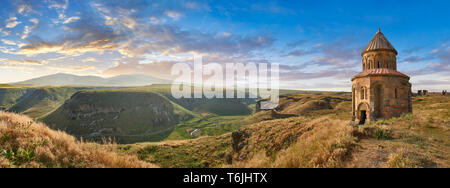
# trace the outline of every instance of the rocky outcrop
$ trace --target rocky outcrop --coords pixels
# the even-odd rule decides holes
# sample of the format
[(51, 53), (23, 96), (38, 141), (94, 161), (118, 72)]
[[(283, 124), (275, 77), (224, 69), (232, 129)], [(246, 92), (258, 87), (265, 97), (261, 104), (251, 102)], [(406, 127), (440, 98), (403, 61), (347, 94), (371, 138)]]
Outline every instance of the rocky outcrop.
[(251, 136), (245, 132), (237, 131), (232, 133), (232, 146), (233, 150), (235, 153), (239, 153), (241, 149), (248, 145), (248, 141), (247, 139)]

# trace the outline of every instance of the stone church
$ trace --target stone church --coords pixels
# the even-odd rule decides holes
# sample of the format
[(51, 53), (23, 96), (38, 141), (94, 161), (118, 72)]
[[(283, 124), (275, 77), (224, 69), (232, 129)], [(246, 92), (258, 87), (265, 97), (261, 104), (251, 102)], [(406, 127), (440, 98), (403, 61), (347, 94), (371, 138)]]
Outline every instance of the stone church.
[(397, 71), (396, 57), (398, 53), (396, 50), (386, 38), (380, 30), (378, 31), (367, 46), (362, 53), (362, 72), (356, 75), (352, 79), (352, 114), (353, 119), (356, 123), (361, 124), (379, 119), (386, 119), (399, 116), (402, 114), (412, 112), (411, 90), (410, 77)]

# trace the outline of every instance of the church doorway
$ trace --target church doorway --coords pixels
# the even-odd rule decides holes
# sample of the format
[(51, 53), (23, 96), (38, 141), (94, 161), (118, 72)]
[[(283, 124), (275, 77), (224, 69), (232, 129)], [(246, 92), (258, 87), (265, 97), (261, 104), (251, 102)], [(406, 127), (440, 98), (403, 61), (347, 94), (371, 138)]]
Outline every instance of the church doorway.
[(361, 125), (366, 123), (370, 118), (368, 114), (368, 113), (370, 110), (369, 105), (366, 103), (360, 103), (357, 110), (357, 121), (358, 119), (357, 123)]
[(365, 110), (361, 110), (360, 113), (360, 119), (359, 124), (361, 125), (365, 124), (367, 118), (366, 113), (366, 111)]

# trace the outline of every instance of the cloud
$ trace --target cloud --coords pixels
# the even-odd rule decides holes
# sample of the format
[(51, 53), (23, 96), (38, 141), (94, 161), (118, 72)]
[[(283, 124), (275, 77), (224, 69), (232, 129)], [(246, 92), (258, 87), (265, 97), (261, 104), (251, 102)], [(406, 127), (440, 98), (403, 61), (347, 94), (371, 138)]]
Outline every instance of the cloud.
[(193, 53), (216, 54), (225, 54), (229, 55), (246, 54), (254, 50), (266, 48), (272, 45), (275, 39), (268, 35), (246, 36), (231, 34), (226, 36), (216, 33), (206, 33), (194, 30), (185, 31), (175, 26), (169, 25), (159, 25), (155, 26), (140, 27), (139, 33), (135, 33), (134, 38), (132, 38), (128, 41), (126, 46), (120, 50), (121, 53), (130, 57), (135, 57), (146, 54), (158, 54), (163, 55), (181, 53)]
[(35, 18), (31, 19), (30, 18), (30, 22), (34, 23), (33, 24), (32, 26), (25, 26), (24, 29), (23, 33), (21, 37), (22, 40), (23, 38), (23, 40), (27, 38), (28, 36), (32, 31), (33, 30), (36, 28), (39, 23), (39, 20)]
[(57, 19), (53, 19), (54, 24), (58, 24), (62, 22), (63, 23), (67, 21), (66, 16), (66, 10), (69, 6), (69, 0), (48, 0), (48, 8), (51, 9), (55, 9), (58, 15), (58, 17)]
[(205, 4), (201, 4), (197, 2), (186, 2), (185, 5), (186, 8), (193, 10), (205, 10), (209, 12), (211, 11), (211, 9), (209, 5)]
[(60, 9), (64, 10), (68, 8), (69, 4), (69, 0), (50, 0), (49, 3), (49, 4), (48, 8), (55, 9)]
[(17, 11), (19, 14), (23, 14), (29, 12), (33, 11), (32, 10), (32, 8), (30, 4), (22, 4), (17, 7)]
[(292, 48), (293, 48), (303, 45), (308, 42), (308, 40), (300, 39), (289, 43), (287, 43), (287, 47)]
[(404, 50), (402, 50), (402, 52), (404, 55), (408, 55), (419, 52), (423, 50), (427, 47), (426, 45), (422, 45), (420, 46), (414, 46), (410, 48), (408, 48)]
[(450, 44), (447, 39), (447, 41), (443, 41), (439, 47), (439, 51), (433, 54), (437, 60), (437, 62), (433, 63), (432, 62), (428, 63), (426, 68), (424, 69), (415, 71), (415, 73), (422, 74), (428, 74), (445, 73), (443, 74), (450, 72)]
[(70, 72), (75, 71), (80, 72), (89, 70), (93, 70), (97, 68), (94, 66), (86, 65), (88, 66), (74, 66), (58, 67), (47, 67), (50, 69), (58, 71), (66, 71)]
[(438, 85), (445, 85), (450, 86), (450, 81), (448, 80), (420, 80), (412, 82), (413, 85), (425, 86)]
[(174, 64), (179, 63), (178, 61), (154, 61), (147, 63), (141, 63), (140, 64), (138, 60), (130, 60), (126, 63), (116, 63), (116, 65), (103, 71), (102, 73), (106, 75), (110, 75), (131, 74), (146, 74), (165, 79), (169, 79), (169, 80), (173, 79), (173, 78), (170, 73), (171, 69)]
[(19, 64), (24, 65), (43, 65), (43, 63), (39, 61), (33, 60), (24, 59), (20, 60), (3, 59), (0, 59), (0, 63), (1, 62), (11, 65), (15, 65)]
[(5, 25), (6, 23), (5, 27), (8, 28), (13, 28), (22, 23), (19, 21), (17, 21), (17, 17), (11, 17), (6, 20), (5, 21)]
[(38, 61), (32, 60), (10, 60), (11, 63), (19, 64), (23, 64), (38, 65), (42, 65), (42, 63)]
[(308, 50), (298, 49), (296, 50), (294, 50), (288, 53), (287, 56), (292, 57), (300, 57), (316, 53), (318, 52), (313, 50)]
[(9, 40), (5, 39), (1, 39), (2, 43), (9, 45), (15, 46), (18, 44), (16, 42)]
[(80, 17), (74, 16), (75, 17), (70, 17), (65, 19), (63, 22), (63, 24), (67, 24), (78, 20), (80, 19)]
[(18, 14), (25, 15), (31, 12), (33, 12), (33, 7), (37, 4), (35, 3), (39, 3), (38, 1), (22, 0), (17, 0), (13, 1), (13, 3), (15, 6)]
[(86, 58), (81, 61), (83, 62), (94, 62), (99, 61), (95, 58), (91, 57), (87, 58)]
[(258, 11), (271, 13), (276, 14), (295, 14), (295, 11), (291, 9), (278, 5), (278, 3), (276, 2), (270, 1), (272, 2), (256, 3), (255, 3), (251, 5), (249, 10), (247, 11)]
[(181, 13), (180, 13), (176, 11), (171, 10), (167, 10), (166, 12), (165, 10), (165, 14), (169, 17), (176, 21), (179, 20), (180, 17), (182, 16)]
[(89, 65), (85, 66), (81, 66), (69, 67), (69, 69), (76, 71), (83, 71), (87, 70), (96, 69), (96, 67), (94, 66)]
[(351, 38), (342, 38), (329, 43), (323, 44), (325, 43), (320, 43), (320, 45), (315, 45), (317, 46), (313, 47), (320, 51), (323, 55), (318, 57), (313, 58), (312, 64), (329, 66), (333, 66), (339, 69), (349, 69), (363, 66), (360, 64), (361, 60), (361, 53), (364, 47), (359, 44), (353, 41), (357, 41)]
[(357, 71), (349, 70), (343, 70), (329, 69), (312, 72), (301, 70), (300, 71), (298, 67), (293, 68), (289, 66), (287, 67), (283, 66), (279, 68), (283, 68), (282, 73), (280, 71), (280, 79), (284, 81), (306, 80), (316, 79), (321, 78), (329, 78), (342, 79), (346, 80), (346, 79), (350, 80), (350, 78), (358, 73)]
[[(64, 11), (69, 5), (65, 1), (55, 4), (51, 3), (51, 8), (57, 9), (58, 14), (64, 13), (57, 21), (66, 25), (60, 27), (65, 31), (59, 35), (49, 37), (43, 33), (32, 33), (40, 21), (36, 21), (34, 25), (25, 26), (21, 38), (28, 40), (15, 54), (22, 55), (28, 55), (45, 54), (53, 52), (67, 56), (89, 52), (97, 52), (102, 53), (107, 50), (113, 50), (119, 52), (123, 57), (110, 63), (116, 62), (115, 66), (105, 70), (105, 74), (112, 74), (134, 70), (128, 73), (150, 72), (155, 74), (169, 71), (171, 63), (183, 61), (179, 56), (198, 54), (206, 55), (220, 59), (224, 57), (239, 57), (246, 60), (252, 52), (270, 47), (276, 39), (270, 35), (264, 34), (241, 35), (228, 32), (206, 32), (198, 30), (184, 30), (174, 25), (164, 24), (164, 20), (167, 16), (175, 20), (180, 18), (183, 14), (183, 8), (177, 7), (165, 7), (164, 2), (158, 2), (161, 12), (155, 11), (151, 16), (159, 21), (153, 24), (149, 24), (152, 20), (148, 12), (142, 13), (156, 2), (128, 1), (97, 1), (88, 3), (89, 7), (76, 14), (83, 17), (73, 16), (67, 18)], [(94, 69), (94, 67), (80, 66), (82, 67), (66, 67), (68, 71), (72, 70), (77, 71)], [(145, 60), (147, 58), (160, 58), (178, 59), (173, 61), (157, 61)], [(93, 62), (95, 59), (78, 59), (79, 62)], [(144, 60), (153, 63), (138, 63)], [(193, 6), (185, 8), (196, 8)]]
[(120, 46), (119, 43), (121, 35), (116, 33), (113, 29), (106, 26), (98, 25), (98, 21), (93, 18), (83, 19), (66, 27), (67, 33), (61, 37), (54, 41), (45, 41), (38, 37), (34, 37), (28, 41), (31, 41), (21, 48), (18, 53), (21, 54), (36, 54), (54, 52), (67, 54), (80, 53), (91, 51), (100, 51), (107, 50), (116, 49)]
[(425, 61), (432, 59), (434, 58), (429, 56), (428, 57), (424, 57), (415, 55), (412, 56), (406, 57), (406, 58), (401, 60), (402, 62), (407, 63), (413, 63)]

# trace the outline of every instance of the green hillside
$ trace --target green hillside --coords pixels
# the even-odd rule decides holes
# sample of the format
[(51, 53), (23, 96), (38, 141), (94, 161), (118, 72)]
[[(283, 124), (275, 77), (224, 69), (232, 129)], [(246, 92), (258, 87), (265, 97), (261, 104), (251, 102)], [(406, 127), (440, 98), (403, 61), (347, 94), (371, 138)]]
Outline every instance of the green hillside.
[(0, 110), (8, 111), (17, 113), (21, 113), (29, 116), (33, 118), (39, 118), (52, 111), (64, 103), (65, 100), (69, 98), (74, 93), (79, 90), (86, 89), (84, 88), (60, 87), (28, 87), (30, 88), (24, 87), (23, 88), (17, 87), (12, 87), (10, 88), (0, 88)]
[[(102, 89), (85, 91), (81, 91), (73, 95), (65, 104), (42, 120), (55, 129), (65, 130), (70, 134), (89, 139), (98, 140), (104, 137), (114, 137), (118, 143), (127, 143), (147, 141), (160, 141), (166, 139), (184, 139), (207, 135), (214, 135), (221, 134), (238, 129), (243, 123), (240, 122), (247, 116), (251, 114), (253, 110), (248, 106), (252, 103), (255, 103), (255, 99), (246, 100), (240, 99), (174, 99), (171, 94), (169, 85), (154, 85), (154, 86), (131, 88)], [(196, 129), (198, 129), (194, 135), (190, 134)], [(228, 123), (235, 118), (235, 123)]]
[(27, 93), (27, 89), (25, 88), (0, 88), (0, 110), (6, 110), (18, 102), (19, 98), (26, 93)]
[(59, 87), (57, 88), (36, 88), (28, 89), (28, 92), (27, 92), (19, 98), (18, 102), (7, 110), (16, 113), (21, 113), (35, 118), (39, 118), (43, 116), (52, 111), (64, 103), (64, 101), (72, 96), (72, 94), (79, 90), (84, 88)]
[[(171, 85), (151, 85), (153, 86), (122, 88), (62, 87), (21, 87), (0, 88), (0, 98), (2, 110), (25, 114), (33, 118), (37, 118), (45, 122), (52, 128), (66, 131), (72, 135), (98, 141), (106, 137), (113, 137), (117, 143), (127, 143), (152, 141), (191, 139), (203, 136), (212, 136), (219, 135), (234, 131), (249, 123), (247, 119), (254, 111), (257, 99), (204, 99), (185, 98), (177, 99), (173, 98), (171, 92)], [(281, 92), (294, 93), (298, 91), (285, 90)]]

